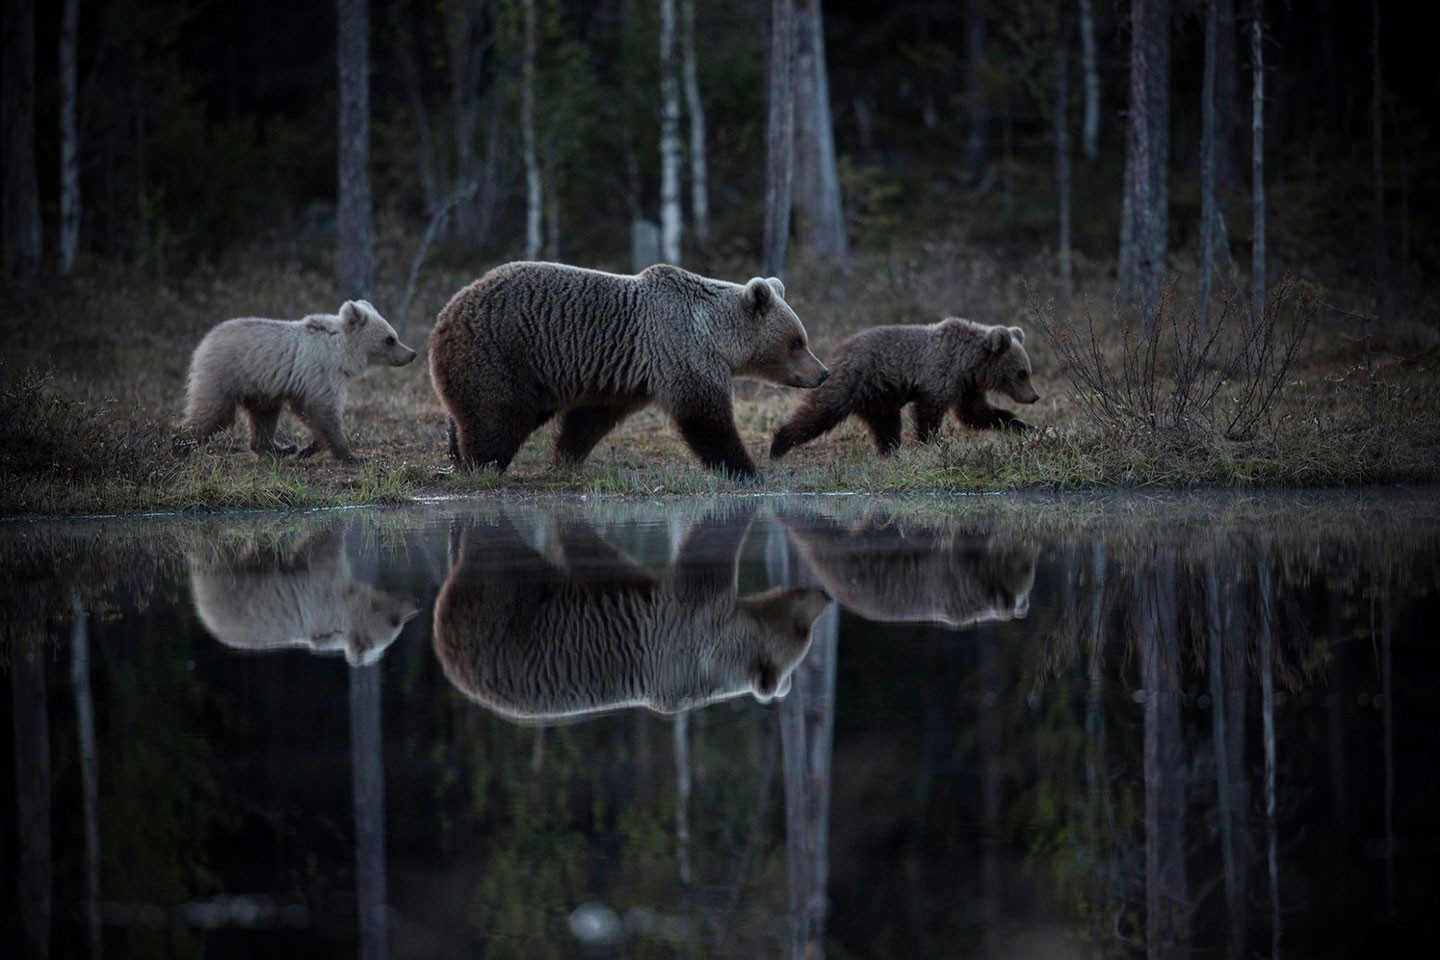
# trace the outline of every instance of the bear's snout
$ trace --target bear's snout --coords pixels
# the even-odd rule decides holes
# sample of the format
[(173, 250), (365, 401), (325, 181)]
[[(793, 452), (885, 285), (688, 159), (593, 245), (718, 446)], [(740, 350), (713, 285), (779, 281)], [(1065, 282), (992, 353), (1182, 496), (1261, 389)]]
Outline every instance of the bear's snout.
[(831, 372), (829, 368), (824, 368), (821, 372), (819, 378), (820, 382), (822, 383), (828, 379), (831, 375)]
[(402, 347), (398, 353), (392, 360), (392, 365), (397, 367), (407, 365), (416, 359), (418, 353), (413, 349)]

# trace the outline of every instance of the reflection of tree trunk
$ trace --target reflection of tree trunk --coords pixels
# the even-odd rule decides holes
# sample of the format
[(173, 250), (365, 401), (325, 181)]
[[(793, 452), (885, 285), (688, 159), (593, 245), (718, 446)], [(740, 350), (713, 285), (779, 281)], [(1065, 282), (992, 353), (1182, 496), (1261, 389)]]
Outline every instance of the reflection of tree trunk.
[(1175, 557), (1161, 550), (1149, 579), (1142, 582), (1139, 604), (1145, 700), (1144, 753), (1147, 899), (1146, 904), (1147, 929), (1146, 940), (1150, 958), (1169, 957), (1183, 952), (1186, 900), (1184, 833), (1185, 768), (1180, 718), (1179, 661), (1179, 626), (1176, 599)]
[(1395, 863), (1395, 828), (1394, 703), (1394, 691), (1392, 669), (1392, 630), (1393, 624), (1389, 575), (1380, 590), (1381, 620), (1380, 630), (1381, 676), (1385, 802), (1384, 820), (1387, 918), (1392, 922), (1397, 918)]
[(387, 957), (387, 895), (384, 811), (384, 775), (381, 718), (381, 681), (379, 664), (349, 669), (353, 794), (355, 826), (356, 888), (359, 923), (360, 957), (364, 960)]
[(87, 615), (84, 604), (77, 593), (71, 592), (72, 619), (71, 642), (72, 662), (71, 678), (75, 705), (82, 794), (82, 818), (85, 838), (86, 892), (84, 911), (90, 942), (90, 955), (97, 959), (101, 954), (101, 920), (99, 911), (101, 870), (101, 858), (98, 813), (98, 758), (93, 701), (91, 689)]
[[(828, 821), (838, 627), (838, 605), (833, 601), (815, 624), (811, 648), (792, 674), (792, 688), (780, 705), (780, 715), (787, 825), (787, 852), (791, 930), (786, 953), (787, 957), (822, 960), (827, 907), (828, 863)], [(791, 560), (783, 531), (774, 523), (767, 538), (767, 562), (772, 586), (790, 585)], [(818, 579), (798, 557), (795, 582), (818, 586)]]
[(1279, 882), (1276, 781), (1276, 748), (1274, 687), (1273, 678), (1273, 644), (1271, 631), (1272, 589), (1269, 570), (1263, 560), (1257, 570), (1259, 585), (1259, 635), (1265, 782), (1265, 814), (1267, 838), (1267, 859), (1270, 885), (1272, 934), (1271, 957), (1279, 959), (1281, 942), (1281, 912)]
[(674, 758), (676, 782), (676, 851), (679, 879), (682, 886), (688, 888), (692, 881), (689, 816), (692, 787), (689, 734), (689, 713), (682, 712), (673, 717)]
[(1000, 710), (1000, 674), (995, 637), (987, 636), (982, 642), (980, 652), (981, 699), (979, 704), (977, 731), (979, 756), (981, 849), (981, 882), (982, 895), (980, 924), (985, 957), (999, 957), (1002, 932), (1000, 928), (1002, 888), (1000, 835), (1002, 812), (1001, 777), (1002, 749)]
[(1206, 566), (1207, 632), (1219, 827), (1228, 922), (1227, 957), (1237, 960), (1244, 954), (1245, 904), (1241, 845), (1244, 809), (1243, 705), (1244, 676), (1242, 658), (1229, 656), (1228, 646), (1244, 640), (1234, 632), (1234, 598), (1230, 573), (1220, 576), (1212, 563)]
[[(50, 955), (53, 872), (51, 809), (51, 776), (47, 688), (44, 661), (45, 646), (42, 628), (28, 629), (12, 608), (6, 630), (6, 649), (10, 650), (14, 729), (16, 808), (19, 846), (20, 900), (26, 957), (44, 958)], [(34, 624), (43, 623), (37, 609)]]

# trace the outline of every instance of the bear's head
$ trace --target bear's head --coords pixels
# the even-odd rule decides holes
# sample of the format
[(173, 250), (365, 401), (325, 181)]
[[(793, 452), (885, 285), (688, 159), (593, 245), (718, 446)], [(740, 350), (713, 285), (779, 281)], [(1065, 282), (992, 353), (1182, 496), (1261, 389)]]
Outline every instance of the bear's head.
[(1019, 327), (994, 326), (985, 331), (984, 340), (986, 349), (991, 356), (990, 369), (986, 387), (1004, 393), (1016, 402), (1029, 404), (1040, 400), (1031, 380), (1031, 364), (1027, 353), (1024, 348), (1024, 330)]
[(368, 365), (397, 367), (406, 365), (416, 358), (416, 351), (401, 343), (395, 330), (367, 300), (351, 300), (344, 303), (339, 312), (342, 329), (347, 337), (356, 339)]
[(785, 695), (789, 691), (791, 674), (809, 648), (814, 623), (824, 613), (833, 598), (825, 590), (812, 587), (782, 587), (739, 599), (738, 606), (757, 628), (759, 644), (747, 652), (750, 659), (745, 665), (753, 695), (763, 703)]
[(734, 372), (738, 375), (754, 377), (785, 386), (808, 388), (818, 387), (831, 372), (809, 349), (807, 334), (798, 317), (785, 301), (783, 284), (776, 278), (765, 279), (757, 277), (747, 282), (740, 293), (743, 332), (751, 349), (749, 356)]
[(419, 608), (409, 600), (356, 584), (351, 591), (348, 629), (344, 638), (344, 650), (347, 661), (351, 666), (369, 665), (377, 661), (389, 645), (397, 639), (407, 622), (419, 614)]

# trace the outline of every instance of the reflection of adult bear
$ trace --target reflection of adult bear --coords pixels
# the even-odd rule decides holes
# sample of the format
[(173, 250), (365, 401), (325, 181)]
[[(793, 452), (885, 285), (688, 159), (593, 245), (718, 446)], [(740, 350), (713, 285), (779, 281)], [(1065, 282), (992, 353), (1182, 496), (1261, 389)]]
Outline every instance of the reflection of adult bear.
[(654, 401), (671, 416), (688, 446), (706, 466), (748, 479), (758, 473), (736, 430), (731, 401), (732, 376), (750, 376), (788, 386), (815, 387), (829, 372), (810, 351), (804, 327), (786, 302), (780, 281), (755, 278), (743, 285), (705, 278), (669, 265), (655, 265), (632, 277), (549, 263), (519, 262), (498, 266), (456, 294), (439, 315), (430, 339), (431, 382), (452, 420), (451, 455), (461, 466), (505, 469), (530, 434), (558, 412), (560, 420), (554, 448), (557, 461), (581, 462), (618, 422)]
[(351, 665), (373, 663), (398, 636), (406, 622), (419, 611), (414, 604), (375, 589), (352, 577), (340, 530), (325, 530), (310, 536), (288, 553), (251, 554), (228, 558), (215, 551), (190, 555), (192, 597), (199, 617), (211, 633), (225, 645), (253, 651), (302, 646), (316, 652), (342, 650)]
[(540, 721), (578, 717), (627, 706), (642, 706), (669, 714), (750, 692), (763, 702), (788, 691), (790, 674), (810, 644), (812, 626), (830, 599), (821, 589), (779, 588), (740, 598), (737, 591), (738, 556), (754, 513), (740, 518), (701, 520), (686, 538), (673, 564), (660, 577), (606, 543), (583, 521), (558, 522), (556, 534), (563, 560), (557, 565), (533, 550), (504, 517), (494, 523), (471, 522), (452, 529), (452, 568), (436, 602), (433, 638), (436, 653), (452, 683), (472, 699), (510, 719)]
[(982, 535), (949, 534), (937, 529), (867, 519), (851, 524), (816, 515), (792, 515), (782, 518), (789, 537), (821, 582), (844, 607), (867, 619), (882, 622), (925, 622), (960, 627), (1024, 617), (1027, 613), (1038, 551), (1034, 547), (1000, 542)]

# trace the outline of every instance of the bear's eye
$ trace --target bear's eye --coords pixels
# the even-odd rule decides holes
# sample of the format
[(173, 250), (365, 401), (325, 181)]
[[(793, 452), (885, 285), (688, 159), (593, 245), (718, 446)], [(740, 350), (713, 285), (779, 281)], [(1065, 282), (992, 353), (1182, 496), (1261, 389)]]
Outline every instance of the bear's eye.
[(804, 342), (802, 338), (796, 337), (791, 341), (791, 349), (797, 351), (804, 348)]
[(1027, 371), (1021, 370), (1018, 374), (1018, 379), (1022, 380), (1027, 379), (1029, 375)]
[(397, 341), (396, 336), (391, 335), (386, 338), (385, 343), (387, 345), (395, 345)]

